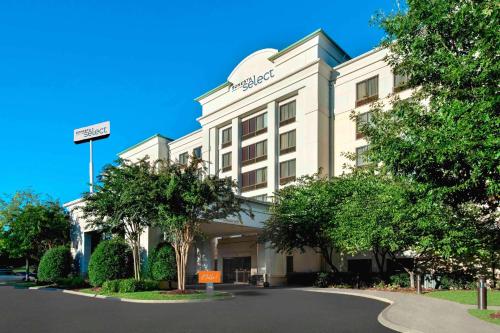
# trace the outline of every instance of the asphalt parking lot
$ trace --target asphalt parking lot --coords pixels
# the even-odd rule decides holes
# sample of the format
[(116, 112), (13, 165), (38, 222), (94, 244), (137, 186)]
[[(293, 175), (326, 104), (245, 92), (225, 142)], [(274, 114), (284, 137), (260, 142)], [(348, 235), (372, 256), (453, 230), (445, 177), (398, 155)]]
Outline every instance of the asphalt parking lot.
[(316, 293), (291, 289), (234, 289), (235, 299), (202, 303), (166, 304), (138, 304), (64, 294), (58, 291), (18, 289), (6, 286), (0, 286), (0, 332), (45, 332), (49, 333), (66, 332), (123, 332), (166, 332), (170, 333), (183, 332), (235, 332), (240, 333), (253, 332), (284, 332), (288, 333), (299, 332), (393, 332), (378, 323), (377, 316), (388, 304), (365, 298), (342, 295)]

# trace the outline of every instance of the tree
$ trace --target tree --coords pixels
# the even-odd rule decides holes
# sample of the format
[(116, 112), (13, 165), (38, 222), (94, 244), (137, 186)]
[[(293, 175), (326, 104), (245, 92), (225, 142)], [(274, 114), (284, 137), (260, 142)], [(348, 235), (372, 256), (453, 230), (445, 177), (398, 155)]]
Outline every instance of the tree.
[(132, 247), (134, 275), (135, 279), (139, 280), (141, 276), (140, 245), (140, 236), (151, 223), (155, 217), (157, 208), (155, 202), (157, 195), (155, 166), (147, 157), (134, 163), (124, 160), (118, 160), (115, 165), (106, 165), (98, 178), (98, 182), (95, 186), (95, 193), (84, 193), (84, 204), (82, 208), (85, 218), (91, 227), (115, 234), (123, 234)]
[(398, 72), (409, 76), (408, 87), (416, 89), (411, 99), (403, 101), (395, 99), (387, 112), (383, 112), (379, 106), (371, 124), (364, 129), (370, 144), (370, 157), (377, 161), (382, 161), (392, 174), (407, 176), (430, 187), (433, 193), (440, 196), (448, 203), (456, 207), (471, 202), (483, 207), (486, 215), (497, 210), (500, 196), (500, 137), (499, 96), (498, 91), (500, 38), (498, 32), (499, 6), (494, 0), (479, 1), (443, 0), (430, 1), (408, 0), (408, 10), (379, 16), (377, 20), (388, 35), (382, 45), (390, 49), (387, 61)]
[(0, 201), (0, 246), (3, 252), (7, 253), (11, 258), (19, 258), (24, 257), (26, 261), (26, 280), (29, 276), (29, 269), (30, 261), (38, 262), (47, 250), (59, 245), (66, 245), (69, 240), (69, 236), (70, 224), (68, 215), (57, 201), (46, 200), (42, 200), (40, 196), (31, 192), (16, 192), (9, 201)]
[(339, 245), (333, 235), (337, 227), (334, 217), (336, 209), (340, 207), (346, 194), (344, 184), (340, 183), (338, 178), (326, 179), (316, 175), (298, 179), (296, 183), (276, 191), (274, 202), (270, 210), (270, 217), (264, 224), (264, 228), (261, 237), (261, 241), (269, 241), (278, 252), (287, 253), (297, 248), (303, 252), (307, 246), (321, 255), (332, 271), (337, 272), (337, 268), (333, 261), (334, 251), (340, 250)]
[[(381, 104), (375, 106), (373, 121), (363, 129), (370, 144), (369, 158), (381, 162), (392, 175), (406, 177), (424, 186), (429, 202), (436, 201), (443, 202), (451, 207), (451, 215), (464, 217), (463, 221), (468, 220), (471, 205), (475, 206), (476, 226), (467, 226), (468, 231), (477, 228), (478, 233), (473, 235), (476, 240), (481, 238), (487, 243), (477, 251), (494, 253), (500, 250), (498, 213), (500, 194), (500, 137), (499, 96), (498, 91), (500, 38), (498, 32), (499, 6), (494, 0), (479, 1), (443, 0), (430, 1), (408, 0), (408, 10), (377, 16), (377, 21), (388, 35), (381, 45), (390, 50), (387, 60), (397, 73), (409, 76), (407, 87), (415, 89), (411, 99), (401, 100), (395, 97), (386, 111)], [(490, 255), (493, 268), (499, 258)], [(495, 237), (482, 237), (483, 232)]]
[(240, 213), (245, 210), (241, 207), (241, 200), (235, 193), (237, 186), (235, 182), (228, 178), (219, 178), (215, 175), (208, 175), (203, 166), (203, 162), (193, 156), (188, 165), (184, 165), (176, 163), (160, 163), (158, 170), (159, 181), (158, 214), (155, 225), (163, 231), (167, 240), (174, 248), (177, 266), (178, 290), (185, 290), (186, 267), (188, 252), (196, 236), (201, 233), (200, 228), (203, 223), (207, 223), (233, 216), (241, 217)]
[(401, 239), (397, 233), (403, 229), (395, 228), (397, 216), (405, 209), (404, 204), (403, 189), (395, 182), (388, 177), (384, 177), (367, 168), (354, 170), (349, 174), (340, 176), (338, 182), (344, 184), (346, 195), (340, 206), (335, 210), (333, 218), (337, 227), (331, 231), (331, 236), (343, 251), (350, 254), (354, 254), (365, 251), (371, 251), (375, 260), (379, 272), (384, 276), (387, 258), (392, 253), (399, 253), (402, 249)]

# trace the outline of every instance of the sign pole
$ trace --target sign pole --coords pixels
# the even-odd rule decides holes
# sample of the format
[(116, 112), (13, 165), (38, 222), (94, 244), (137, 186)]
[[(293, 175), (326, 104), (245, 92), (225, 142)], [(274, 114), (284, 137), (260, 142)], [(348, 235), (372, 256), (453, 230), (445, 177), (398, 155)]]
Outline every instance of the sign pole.
[(89, 141), (90, 153), (89, 172), (90, 188), (90, 193), (93, 193), (93, 170), (93, 140), (91, 140)]
[(84, 143), (89, 142), (89, 189), (90, 193), (94, 193), (94, 177), (93, 154), (93, 143), (94, 141), (106, 138), (110, 136), (110, 121), (104, 122), (81, 128), (74, 129), (74, 137), (73, 139), (75, 144), (80, 144)]

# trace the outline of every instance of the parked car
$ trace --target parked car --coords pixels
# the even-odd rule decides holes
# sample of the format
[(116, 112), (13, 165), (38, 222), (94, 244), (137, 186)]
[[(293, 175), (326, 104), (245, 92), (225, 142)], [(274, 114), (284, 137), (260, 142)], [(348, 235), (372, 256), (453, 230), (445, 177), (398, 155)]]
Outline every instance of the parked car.
[(12, 275), (14, 274), (13, 269), (11, 266), (0, 266), (0, 275)]

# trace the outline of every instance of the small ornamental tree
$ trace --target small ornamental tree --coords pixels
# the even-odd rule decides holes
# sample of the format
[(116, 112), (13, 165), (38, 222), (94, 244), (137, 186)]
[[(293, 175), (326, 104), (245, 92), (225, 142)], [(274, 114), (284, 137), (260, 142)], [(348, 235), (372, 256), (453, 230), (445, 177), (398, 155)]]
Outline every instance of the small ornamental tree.
[(337, 272), (338, 268), (333, 261), (334, 250), (340, 250), (332, 235), (337, 227), (334, 218), (334, 212), (342, 202), (344, 189), (336, 179), (329, 180), (315, 176), (301, 178), (296, 183), (279, 190), (275, 194), (275, 199), (270, 211), (270, 217), (264, 224), (264, 228), (261, 237), (261, 241), (269, 241), (272, 247), (281, 252), (286, 253), (296, 249), (303, 251), (308, 247), (320, 253), (333, 272)]
[(38, 269), (38, 279), (43, 282), (55, 282), (60, 279), (65, 278), (68, 276), (71, 270), (72, 259), (70, 251), (68, 247), (64, 246), (58, 246), (48, 250), (42, 257)]
[(243, 210), (240, 205), (242, 200), (234, 194), (238, 185), (227, 177), (222, 179), (215, 175), (209, 175), (203, 166), (203, 162), (193, 156), (187, 166), (176, 163), (158, 163), (159, 181), (158, 216), (155, 224), (164, 232), (168, 241), (174, 249), (176, 258), (178, 289), (185, 290), (186, 270), (188, 252), (196, 236), (201, 233), (200, 227), (204, 223), (208, 223), (218, 219), (223, 219), (231, 216), (241, 218), (240, 214)]
[(140, 258), (140, 236), (151, 223), (156, 214), (155, 201), (157, 197), (154, 166), (147, 157), (134, 163), (124, 160), (118, 160), (117, 165), (106, 165), (98, 178), (99, 182), (95, 186), (95, 192), (84, 194), (85, 205), (81, 206), (85, 217), (91, 226), (97, 229), (113, 233), (123, 234), (132, 248), (134, 273), (135, 279), (139, 280), (141, 267)]
[(116, 238), (111, 240), (105, 240), (100, 242), (92, 254), (90, 260), (88, 267), (88, 272), (90, 284), (95, 287), (100, 286), (106, 281), (131, 277), (132, 271), (132, 261), (130, 248), (121, 238)]
[(170, 244), (161, 243), (156, 249), (154, 249), (148, 257), (148, 264), (149, 278), (158, 281), (170, 281), (175, 279), (177, 274), (176, 269), (176, 262), (175, 252)]

